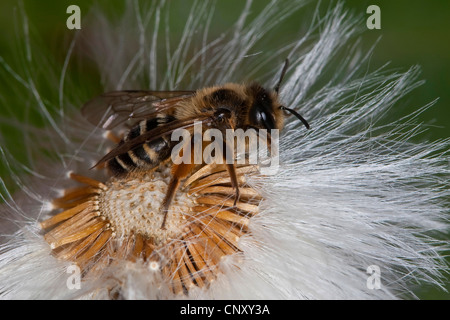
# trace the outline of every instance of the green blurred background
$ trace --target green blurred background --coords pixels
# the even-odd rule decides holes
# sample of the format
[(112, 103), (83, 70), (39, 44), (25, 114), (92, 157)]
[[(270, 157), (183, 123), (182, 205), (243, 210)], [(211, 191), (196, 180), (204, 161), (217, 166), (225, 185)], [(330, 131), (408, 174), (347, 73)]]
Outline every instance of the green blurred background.
[[(371, 59), (371, 64), (375, 68), (391, 61), (390, 67), (404, 70), (413, 65), (420, 65), (422, 69), (421, 78), (427, 82), (409, 95), (404, 114), (412, 112), (434, 100), (440, 98), (435, 105), (421, 114), (418, 120), (428, 125), (428, 131), (412, 139), (420, 140), (436, 140), (450, 137), (450, 64), (450, 1), (446, 0), (384, 0), (380, 1), (370, 0), (345, 0), (343, 5), (357, 14), (368, 17), (366, 10), (369, 5), (378, 5), (381, 10), (381, 30), (365, 30), (362, 37), (362, 47), (368, 49), (381, 37)], [(55, 56), (55, 64), (63, 63), (67, 43), (66, 8), (73, 3), (81, 8), (82, 18), (94, 1), (80, 0), (41, 1), (31, 0), (18, 1), (4, 0), (0, 4), (0, 55), (8, 63), (15, 60), (18, 50), (24, 50), (19, 43), (23, 40), (17, 32), (18, 7), (23, 6), (30, 21), (30, 36), (40, 38), (43, 52)], [(218, 32), (234, 18), (243, 4), (240, 0), (219, 1), (220, 18), (214, 21), (212, 28)], [(24, 160), (21, 150), (21, 133), (11, 128), (4, 128), (0, 131), (9, 133), (3, 142), (17, 159)], [(450, 294), (434, 288), (423, 287), (418, 293), (419, 298), (432, 299), (450, 299)], [(298, 29), (299, 20), (294, 18), (286, 21), (286, 26), (279, 38), (289, 37), (289, 30)], [(13, 106), (6, 108), (2, 102), (0, 106), (0, 116), (8, 116), (12, 113), (20, 118), (20, 110)], [(122, 10), (123, 1), (107, 1), (111, 10)], [(0, 96), (4, 100), (10, 94), (0, 88)], [(0, 163), (0, 175), (5, 178), (5, 167)], [(262, 7), (266, 1), (255, 1), (255, 7)], [(0, 79), (0, 84), (10, 81), (12, 79)], [(447, 290), (450, 290), (450, 286), (447, 282)]]

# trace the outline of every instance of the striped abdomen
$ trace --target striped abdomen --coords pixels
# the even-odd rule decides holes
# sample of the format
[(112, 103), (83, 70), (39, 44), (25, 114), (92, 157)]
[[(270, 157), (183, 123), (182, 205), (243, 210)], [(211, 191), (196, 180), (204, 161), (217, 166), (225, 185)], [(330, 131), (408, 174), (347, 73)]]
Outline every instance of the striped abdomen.
[[(131, 150), (112, 159), (107, 162), (107, 166), (115, 176), (122, 175), (132, 171), (141, 170), (149, 170), (159, 165), (163, 161), (167, 159), (170, 155), (171, 147), (170, 137), (162, 137), (150, 142), (146, 142)], [(120, 145), (127, 141), (131, 140), (157, 127), (173, 120), (171, 117), (161, 117), (141, 121), (139, 124), (132, 128), (119, 144)]]

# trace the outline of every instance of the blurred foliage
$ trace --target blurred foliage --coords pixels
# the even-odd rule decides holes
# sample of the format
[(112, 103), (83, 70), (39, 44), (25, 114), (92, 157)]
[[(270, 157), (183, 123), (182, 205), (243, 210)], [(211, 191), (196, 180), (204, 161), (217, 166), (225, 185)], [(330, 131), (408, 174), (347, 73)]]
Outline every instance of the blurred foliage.
[[(450, 113), (450, 0), (432, 0), (428, 1), (412, 0), (344, 0), (344, 6), (355, 13), (367, 17), (366, 10), (369, 5), (378, 5), (381, 9), (381, 30), (366, 30), (362, 35), (361, 47), (368, 49), (379, 39), (377, 46), (370, 60), (370, 68), (375, 69), (390, 61), (390, 68), (399, 68), (403, 71), (413, 65), (420, 65), (422, 69), (422, 78), (427, 82), (411, 93), (403, 103), (405, 107), (398, 111), (393, 109), (393, 119), (412, 112), (438, 98), (437, 103), (419, 116), (419, 121), (428, 125), (428, 131), (412, 139), (423, 140), (436, 140), (450, 137), (450, 128), (448, 124)], [(20, 6), (24, 8), (29, 20), (30, 39), (40, 39), (38, 50), (42, 53), (51, 56), (54, 63), (59, 69), (63, 64), (71, 33), (66, 27), (67, 14), (65, 9), (72, 4), (77, 4), (81, 9), (82, 18), (94, 1), (83, 0), (38, 1), (28, 0), (19, 1), (10, 0), (0, 2), (0, 55), (7, 63), (20, 68), (20, 63), (25, 59), (26, 49), (23, 45)], [(9, 104), (19, 92), (6, 92), (0, 89), (0, 116), (14, 116), (22, 120), (28, 120), (39, 126), (39, 118), (33, 114), (39, 111), (31, 108), (22, 108)], [(244, 5), (242, 0), (218, 0), (217, 11), (221, 13), (211, 26), (212, 30), (218, 33), (229, 25), (230, 17), (236, 17), (236, 12)], [(26, 161), (25, 155), (21, 153), (23, 140), (17, 128), (1, 122), (1, 131), (8, 150), (20, 161)], [(279, 36), (280, 41), (289, 39), (302, 21), (294, 16), (282, 23), (286, 25)], [(421, 298), (436, 299), (449, 299), (450, 295), (438, 289), (422, 288), (417, 295)], [(101, 2), (113, 12), (123, 10), (123, 1), (111, 0)], [(56, 102), (55, 94), (48, 85), (36, 83), (44, 96)], [(187, 14), (191, 1), (185, 1), (180, 5), (172, 4), (180, 0), (176, 0), (171, 3), (181, 15)], [(90, 74), (84, 79), (80, 79), (80, 83), (88, 87), (99, 85), (95, 75)], [(0, 164), (0, 175), (7, 180), (4, 164)], [(1, 78), (0, 86), (14, 80), (10, 78)], [(266, 1), (255, 1), (255, 7), (262, 7)], [(313, 0), (310, 9), (315, 5)]]

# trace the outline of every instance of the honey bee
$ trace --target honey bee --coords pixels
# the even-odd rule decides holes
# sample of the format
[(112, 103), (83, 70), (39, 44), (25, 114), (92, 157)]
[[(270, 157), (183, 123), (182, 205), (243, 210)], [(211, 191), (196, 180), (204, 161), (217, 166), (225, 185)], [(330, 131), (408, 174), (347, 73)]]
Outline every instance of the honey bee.
[[(286, 60), (278, 82), (273, 90), (267, 90), (257, 83), (245, 85), (232, 83), (204, 88), (193, 91), (119, 91), (105, 93), (87, 102), (82, 108), (82, 115), (93, 124), (106, 130), (110, 130), (130, 120), (136, 122), (116, 146), (102, 158), (98, 162), (94, 167), (104, 163), (113, 176), (121, 177), (131, 172), (152, 170), (165, 161), (169, 160), (174, 144), (171, 140), (171, 133), (180, 128), (187, 129), (193, 128), (194, 124), (200, 122), (210, 128), (215, 128), (223, 131), (227, 129), (265, 129), (269, 131), (273, 129), (282, 129), (284, 120), (284, 112), (288, 112), (296, 116), (309, 130), (309, 124), (303, 117), (294, 110), (283, 106), (279, 100), (279, 89), (288, 66), (288, 60)], [(161, 228), (164, 229), (168, 211), (180, 183), (194, 169), (194, 164), (184, 164), (172, 165), (172, 175), (167, 192), (161, 206), (164, 216)], [(235, 163), (227, 163), (226, 167), (229, 174), (232, 187), (235, 191), (235, 205), (239, 195), (239, 189)]]

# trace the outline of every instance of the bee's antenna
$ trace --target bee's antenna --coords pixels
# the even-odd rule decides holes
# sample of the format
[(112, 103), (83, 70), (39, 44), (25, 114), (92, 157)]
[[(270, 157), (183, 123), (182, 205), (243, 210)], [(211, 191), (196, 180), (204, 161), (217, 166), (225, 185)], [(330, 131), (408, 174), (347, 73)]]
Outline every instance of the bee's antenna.
[(307, 129), (310, 129), (310, 126), (308, 122), (298, 113), (294, 110), (286, 107), (284, 106), (280, 106), (280, 109), (283, 110), (287, 111), (294, 115), (304, 124)]
[(285, 75), (286, 74), (289, 63), (289, 62), (288, 58), (287, 58), (284, 65), (278, 82), (274, 89), (274, 91), (278, 94), (281, 84)]

